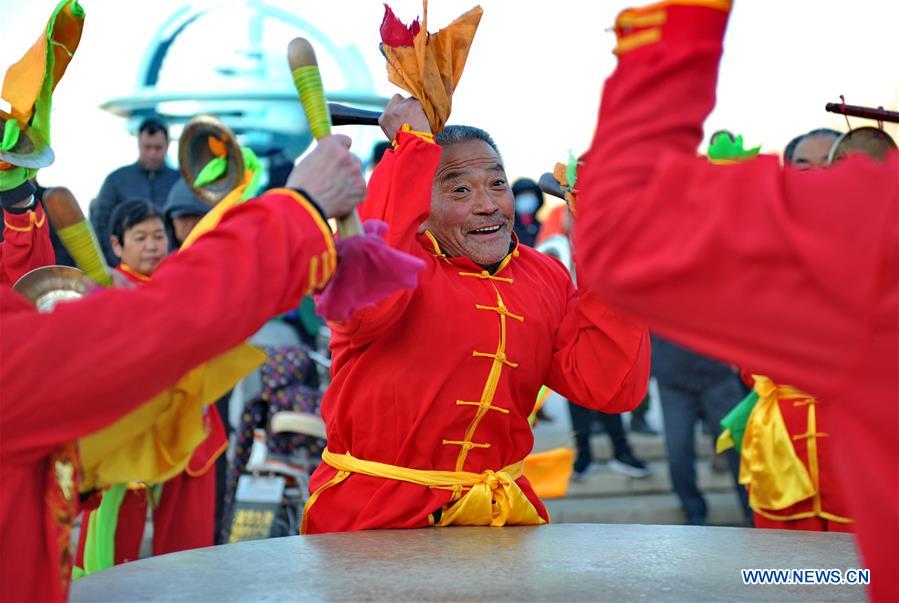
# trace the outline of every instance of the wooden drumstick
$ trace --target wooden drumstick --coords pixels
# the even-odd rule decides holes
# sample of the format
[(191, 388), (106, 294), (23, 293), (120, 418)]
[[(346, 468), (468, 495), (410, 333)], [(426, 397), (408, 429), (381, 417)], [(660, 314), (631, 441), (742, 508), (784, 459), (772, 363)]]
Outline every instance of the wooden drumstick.
[[(326, 102), (320, 73), (313, 48), (305, 38), (295, 38), (288, 44), (288, 61), (292, 74), (295, 86), (297, 90), (313, 136), (317, 139), (331, 135), (331, 118)], [(362, 233), (362, 225), (355, 208), (351, 213), (337, 220), (339, 235), (344, 238)]]
[(81, 270), (89, 277), (100, 285), (109, 286), (113, 284), (106, 262), (96, 235), (90, 223), (85, 217), (75, 197), (69, 189), (62, 187), (55, 187), (46, 191), (43, 200), (45, 210), (65, 247)]

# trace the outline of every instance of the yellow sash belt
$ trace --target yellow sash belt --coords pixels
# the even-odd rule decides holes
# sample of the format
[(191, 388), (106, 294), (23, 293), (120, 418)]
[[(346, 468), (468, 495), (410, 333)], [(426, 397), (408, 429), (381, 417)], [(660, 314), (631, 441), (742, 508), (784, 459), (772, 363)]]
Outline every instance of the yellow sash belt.
[(523, 474), (523, 460), (498, 471), (488, 470), (481, 473), (454, 471), (420, 470), (358, 459), (348, 454), (334, 454), (326, 448), (322, 455), (322, 460), (338, 471), (336, 476), (313, 493), (306, 505), (304, 512), (302, 533), (306, 531), (306, 518), (309, 510), (321, 492), (341, 482), (353, 473), (407, 482), (430, 488), (450, 490), (455, 493), (454, 501), (445, 507), (437, 526), (462, 525), (486, 526), (521, 525), (537, 525), (546, 523), (540, 516), (515, 481)]
[(749, 502), (752, 509), (782, 510), (815, 495), (816, 490), (805, 466), (796, 454), (792, 440), (787, 430), (777, 400), (785, 398), (809, 398), (812, 397), (790, 386), (778, 386), (766, 377), (755, 376), (754, 389), (760, 397), (747, 422), (742, 448), (739, 482), (749, 486)]

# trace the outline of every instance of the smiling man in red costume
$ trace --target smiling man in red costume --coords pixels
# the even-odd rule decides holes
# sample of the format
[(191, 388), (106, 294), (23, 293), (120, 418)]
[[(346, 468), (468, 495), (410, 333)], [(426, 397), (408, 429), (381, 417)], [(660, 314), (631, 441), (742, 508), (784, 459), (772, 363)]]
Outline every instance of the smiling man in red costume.
[(621, 13), (616, 24), (618, 67), (605, 84), (596, 135), (580, 174), (576, 236), (582, 283), (597, 289), (613, 304), (644, 319), (654, 331), (700, 351), (747, 367), (815, 394), (835, 449), (834, 464), (853, 517), (864, 564), (871, 569), (871, 598), (881, 601), (899, 601), (899, 386), (899, 219), (899, 162), (895, 152), (881, 164), (864, 157), (848, 157), (826, 170), (801, 171), (782, 167), (776, 156), (765, 156), (731, 165), (713, 165), (696, 156), (704, 120), (714, 106), (717, 72), (731, 3), (721, 0), (675, 0)]
[(385, 110), (381, 126), (396, 148), (386, 153), (371, 179), (361, 216), (389, 223), (388, 243), (427, 261), (416, 289), (405, 291), (332, 326), (333, 379), (321, 407), (328, 429), (328, 447), (311, 483), (312, 496), (304, 513), (304, 533), (429, 526), (543, 524), (550, 518), (522, 472), (522, 461), (532, 448), (533, 438), (528, 418), (540, 387), (545, 384), (573, 401), (609, 412), (623, 412), (637, 406), (645, 393), (649, 367), (648, 337), (644, 327), (614, 312), (588, 291), (576, 291), (567, 270), (559, 262), (518, 243), (512, 233), (514, 201), (497, 147), (485, 131), (465, 126), (449, 126), (434, 138), (419, 101), (395, 97)]

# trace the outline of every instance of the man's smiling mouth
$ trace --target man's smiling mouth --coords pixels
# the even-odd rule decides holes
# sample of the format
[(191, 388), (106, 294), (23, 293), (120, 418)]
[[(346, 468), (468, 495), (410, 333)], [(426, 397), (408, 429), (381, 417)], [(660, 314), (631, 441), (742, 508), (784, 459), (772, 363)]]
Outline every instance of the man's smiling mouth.
[(501, 223), (500, 225), (487, 226), (470, 231), (469, 234), (480, 235), (486, 235), (493, 234), (499, 231), (502, 227)]

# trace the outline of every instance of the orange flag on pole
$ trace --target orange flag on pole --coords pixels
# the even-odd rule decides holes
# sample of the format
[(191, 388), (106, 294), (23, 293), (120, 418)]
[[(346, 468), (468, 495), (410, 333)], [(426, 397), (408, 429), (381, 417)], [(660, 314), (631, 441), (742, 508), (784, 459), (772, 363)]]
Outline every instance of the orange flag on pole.
[(423, 0), (422, 25), (416, 20), (409, 26), (404, 25), (387, 5), (381, 27), (382, 44), (381, 49), (387, 60), (388, 79), (420, 101), (431, 126), (431, 131), (435, 134), (442, 130), (451, 112), (452, 95), (461, 77), (473, 39), (483, 12), (478, 5), (459, 17), (448, 26), (433, 34), (427, 33), (427, 0)]

